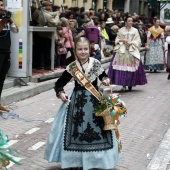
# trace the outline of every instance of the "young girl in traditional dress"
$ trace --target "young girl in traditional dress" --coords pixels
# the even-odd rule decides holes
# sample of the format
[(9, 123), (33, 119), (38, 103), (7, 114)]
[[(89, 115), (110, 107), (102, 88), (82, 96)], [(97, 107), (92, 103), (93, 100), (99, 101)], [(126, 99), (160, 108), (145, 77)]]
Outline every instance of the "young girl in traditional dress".
[(143, 85), (147, 83), (145, 72), (142, 63), (140, 59), (140, 54), (139, 50), (140, 50), (141, 41), (140, 36), (137, 29), (133, 27), (132, 28), (133, 21), (132, 17), (127, 17), (125, 20), (125, 26), (120, 29), (119, 30), (115, 41), (115, 45), (114, 49), (116, 53), (114, 55), (109, 67), (108, 76), (111, 80), (113, 84), (119, 85), (123, 86), (122, 90), (126, 92), (126, 86), (128, 86), (128, 89), (131, 90), (133, 86), (139, 85)]
[[(76, 58), (75, 62), (68, 65), (62, 75), (55, 84), (55, 90), (56, 94), (63, 102), (57, 113), (56, 117), (53, 123), (49, 136), (46, 148), (45, 154), (45, 158), (50, 162), (61, 162), (61, 168), (80, 168), (86, 170), (94, 168), (101, 169), (112, 169), (116, 164), (119, 159), (120, 155), (118, 149), (118, 142), (114, 131), (110, 130), (103, 131), (103, 118), (95, 116), (94, 108), (98, 101), (92, 92), (90, 92), (87, 86), (82, 85), (86, 79), (82, 75), (83, 72), (90, 83), (90, 87), (94, 87), (97, 88), (98, 78), (106, 85), (110, 85), (110, 80), (107, 76), (100, 62), (96, 59), (89, 57), (90, 51), (89, 41), (86, 38), (82, 37), (77, 39), (75, 43), (75, 47), (74, 51)], [(64, 91), (64, 86), (74, 77), (75, 85), (72, 93), (67, 98), (67, 94)], [(76, 75), (72, 70), (76, 69)], [(77, 69), (79, 70), (77, 73)]]

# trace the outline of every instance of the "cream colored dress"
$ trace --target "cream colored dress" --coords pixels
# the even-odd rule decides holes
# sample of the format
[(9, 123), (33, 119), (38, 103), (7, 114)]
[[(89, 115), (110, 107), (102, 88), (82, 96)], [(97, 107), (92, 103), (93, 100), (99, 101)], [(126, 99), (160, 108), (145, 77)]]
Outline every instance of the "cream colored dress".
[[(114, 58), (113, 63), (112, 62), (113, 69), (117, 70), (134, 72), (138, 69), (140, 61), (140, 54), (139, 50), (141, 45), (141, 41), (140, 36), (137, 29), (133, 27), (128, 31), (126, 27), (122, 27), (124, 28), (119, 29), (119, 31), (115, 41), (116, 47), (115, 45), (114, 49), (116, 53), (116, 54)], [(127, 39), (132, 42), (132, 44), (128, 46), (123, 43), (119, 41), (123, 39)]]

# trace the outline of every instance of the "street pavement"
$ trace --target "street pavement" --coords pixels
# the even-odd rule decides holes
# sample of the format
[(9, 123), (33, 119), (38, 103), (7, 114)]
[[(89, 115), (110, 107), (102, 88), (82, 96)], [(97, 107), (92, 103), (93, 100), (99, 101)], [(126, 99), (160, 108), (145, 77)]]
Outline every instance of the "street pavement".
[[(170, 117), (169, 113), (170, 109), (170, 89), (169, 87), (170, 81), (167, 80), (167, 73), (164, 71), (159, 73), (146, 73), (147, 75), (148, 84), (143, 86), (135, 86), (131, 92), (120, 92), (120, 86), (113, 86), (114, 91), (120, 94), (120, 98), (125, 102), (128, 110), (128, 114), (125, 118), (121, 118), (121, 123), (119, 127), (121, 134), (121, 138), (123, 146), (122, 157), (118, 163), (114, 170), (170, 170)], [(11, 164), (8, 167), (9, 170), (60, 170), (60, 164), (54, 163), (48, 163), (43, 157), (47, 139), (50, 128), (61, 102), (55, 95), (53, 89), (40, 94), (12, 104), (8, 105), (11, 111), (10, 115), (6, 113), (0, 117), (0, 127), (10, 138), (9, 146), (20, 151), (20, 156), (26, 158), (21, 161), (22, 166), (19, 166)], [(73, 87), (73, 82), (70, 82), (65, 89), (66, 93), (70, 93)]]

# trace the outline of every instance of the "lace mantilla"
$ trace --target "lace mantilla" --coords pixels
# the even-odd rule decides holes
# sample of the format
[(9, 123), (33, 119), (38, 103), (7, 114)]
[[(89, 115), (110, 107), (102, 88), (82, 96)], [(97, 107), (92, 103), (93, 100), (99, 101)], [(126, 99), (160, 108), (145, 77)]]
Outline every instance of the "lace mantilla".
[[(92, 84), (93, 80), (94, 82), (96, 78), (103, 73), (104, 69), (101, 64), (100, 61), (99, 61), (96, 59), (89, 57), (89, 63), (85, 71), (85, 74), (88, 79)], [(75, 61), (79, 69), (83, 72), (79, 62), (76, 60)], [(67, 72), (69, 72), (72, 76), (71, 70), (70, 72), (69, 64), (66, 68)], [(78, 83), (80, 84), (79, 81)]]

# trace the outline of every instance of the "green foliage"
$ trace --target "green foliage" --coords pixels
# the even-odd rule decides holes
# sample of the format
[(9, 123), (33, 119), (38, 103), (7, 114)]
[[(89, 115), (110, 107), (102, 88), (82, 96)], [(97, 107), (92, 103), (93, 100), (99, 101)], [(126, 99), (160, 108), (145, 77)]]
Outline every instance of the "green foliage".
[(101, 95), (101, 101), (96, 105), (95, 109), (94, 109), (96, 114), (98, 114), (102, 113), (105, 109), (110, 108), (111, 108), (115, 105), (112, 103), (111, 97), (109, 96), (107, 96)]
[(111, 116), (115, 116), (116, 112), (114, 109), (114, 105), (115, 106), (118, 108), (119, 112), (119, 114), (124, 116), (127, 112), (125, 107), (119, 99), (119, 96), (113, 96), (115, 97), (110, 96), (106, 96), (102, 94), (101, 95), (101, 100), (96, 106), (94, 109), (96, 115), (98, 115), (102, 113), (102, 112), (108, 108), (110, 108), (110, 114)]
[(94, 110), (96, 114), (100, 114), (101, 113), (106, 109), (107, 109), (107, 105), (103, 103), (99, 103), (95, 108)]

